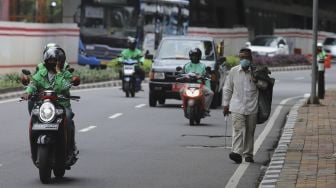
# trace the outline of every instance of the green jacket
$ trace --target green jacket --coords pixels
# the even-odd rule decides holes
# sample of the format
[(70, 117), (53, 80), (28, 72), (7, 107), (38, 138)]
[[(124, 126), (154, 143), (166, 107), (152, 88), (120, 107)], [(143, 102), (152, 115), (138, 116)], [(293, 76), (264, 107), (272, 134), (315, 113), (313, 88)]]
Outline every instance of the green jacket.
[(142, 65), (144, 61), (144, 58), (141, 51), (138, 49), (133, 50), (127, 49), (126, 49), (121, 52), (121, 56), (118, 60), (120, 61), (118, 62), (121, 62), (128, 59), (135, 59), (140, 58), (139, 60)]
[[(203, 75), (207, 74), (206, 73), (206, 69), (204, 68), (206, 68), (205, 64), (201, 63), (193, 64), (195, 63), (190, 62), (186, 64), (183, 68), (183, 72), (186, 73), (190, 73), (192, 72), (197, 73)], [(205, 83), (206, 87), (210, 89), (211, 89), (210, 81), (208, 80), (206, 80)]]
[(325, 59), (327, 54), (326, 53), (323, 49), (321, 52), (317, 54), (317, 57), (318, 61), (321, 60), (325, 61), (323, 60)]
[[(70, 96), (70, 91), (72, 74), (68, 71), (63, 69), (61, 72), (56, 74), (54, 79), (52, 83), (49, 82), (48, 77), (48, 72), (45, 66), (42, 64), (44, 66), (38, 65), (39, 69), (37, 71), (32, 77), (32, 79), (30, 83), (26, 89), (27, 94), (34, 94), (49, 89), (53, 89), (59, 95)], [(65, 107), (70, 107), (70, 100), (68, 99), (59, 99), (58, 103), (62, 106)]]

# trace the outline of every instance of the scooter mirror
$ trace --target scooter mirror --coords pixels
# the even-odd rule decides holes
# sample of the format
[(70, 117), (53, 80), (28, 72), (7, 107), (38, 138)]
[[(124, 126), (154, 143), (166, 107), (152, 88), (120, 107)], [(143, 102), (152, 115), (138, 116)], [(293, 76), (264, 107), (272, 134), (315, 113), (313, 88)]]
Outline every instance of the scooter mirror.
[(76, 70), (74, 68), (70, 68), (67, 70), (71, 73), (72, 73)]
[(177, 68), (176, 66), (176, 71), (178, 72), (182, 71), (182, 67), (178, 66)]
[(30, 71), (26, 69), (22, 69), (22, 73), (25, 75), (31, 75), (31, 72)]
[(211, 67), (208, 66), (205, 68), (206, 72), (210, 73), (211, 71)]

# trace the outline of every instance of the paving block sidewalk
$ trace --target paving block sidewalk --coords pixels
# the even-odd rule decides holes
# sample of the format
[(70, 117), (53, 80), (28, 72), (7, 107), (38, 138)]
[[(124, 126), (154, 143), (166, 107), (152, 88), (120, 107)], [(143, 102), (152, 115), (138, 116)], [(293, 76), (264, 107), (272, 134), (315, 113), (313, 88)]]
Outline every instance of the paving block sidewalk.
[[(327, 90), (324, 100), (320, 100), (320, 105), (309, 104), (311, 105), (304, 104), (299, 106), (296, 111), (297, 115), (293, 122), (293, 126), (286, 129), (286, 125), (279, 143), (278, 147), (275, 151), (275, 154), (281, 154), (275, 157), (273, 156), (269, 167), (263, 180), (260, 185), (261, 188), (271, 187), (284, 188), (316, 188), (336, 188), (336, 103), (336, 90)], [(270, 168), (272, 163), (274, 168)], [(286, 141), (286, 135), (289, 136)], [(282, 150), (284, 152), (278, 152)]]

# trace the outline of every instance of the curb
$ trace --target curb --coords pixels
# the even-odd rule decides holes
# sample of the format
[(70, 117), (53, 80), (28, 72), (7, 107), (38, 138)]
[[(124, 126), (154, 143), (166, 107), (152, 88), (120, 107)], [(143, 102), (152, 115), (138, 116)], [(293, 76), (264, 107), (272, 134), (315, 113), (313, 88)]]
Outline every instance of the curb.
[(284, 166), (287, 152), (288, 146), (291, 142), (294, 131), (294, 127), (297, 120), (298, 114), (298, 109), (303, 106), (306, 102), (308, 97), (304, 97), (304, 98), (298, 101), (291, 109), (288, 115), (286, 123), (283, 129), (283, 131), (280, 140), (278, 141), (278, 145), (274, 152), (269, 165), (261, 182), (259, 186), (259, 188), (268, 188), (275, 187), (278, 179)]

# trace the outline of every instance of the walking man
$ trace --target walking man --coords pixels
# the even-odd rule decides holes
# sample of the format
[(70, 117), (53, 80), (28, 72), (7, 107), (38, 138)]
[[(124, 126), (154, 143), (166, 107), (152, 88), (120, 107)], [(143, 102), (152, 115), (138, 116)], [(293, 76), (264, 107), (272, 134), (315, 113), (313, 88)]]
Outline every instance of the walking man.
[(224, 108), (223, 112), (224, 116), (231, 114), (233, 128), (232, 143), (232, 151), (229, 155), (230, 159), (239, 164), (242, 162), (242, 158), (243, 156), (246, 162), (254, 162), (253, 156), (254, 136), (255, 129), (256, 125), (258, 105), (258, 90), (253, 79), (252, 74), (252, 54), (250, 49), (246, 48), (242, 48), (239, 53), (240, 64), (232, 68), (230, 71), (224, 86)]

